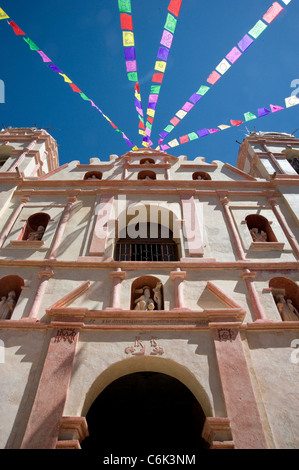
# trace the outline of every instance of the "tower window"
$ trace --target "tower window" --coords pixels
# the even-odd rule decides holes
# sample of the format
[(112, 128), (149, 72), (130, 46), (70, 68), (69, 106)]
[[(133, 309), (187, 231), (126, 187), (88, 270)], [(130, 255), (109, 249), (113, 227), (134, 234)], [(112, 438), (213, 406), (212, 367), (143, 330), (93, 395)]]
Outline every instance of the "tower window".
[(145, 170), (138, 173), (138, 179), (141, 180), (156, 180), (156, 173), (152, 171), (149, 171)]
[(208, 173), (199, 171), (194, 173), (193, 174), (192, 176), (193, 180), (211, 180), (211, 177)]
[(96, 171), (90, 171), (85, 174), (83, 179), (86, 180), (101, 180), (102, 178), (102, 172)]
[(117, 241), (115, 249), (115, 261), (152, 261), (156, 262), (161, 261), (178, 261), (178, 254), (177, 245), (173, 238), (172, 230), (169, 230), (169, 236), (165, 238), (161, 236), (162, 228), (160, 224), (158, 226), (158, 237), (153, 239), (150, 235), (150, 223), (148, 223), (146, 227), (146, 236), (142, 237), (131, 238), (127, 236), (126, 238), (121, 238)]

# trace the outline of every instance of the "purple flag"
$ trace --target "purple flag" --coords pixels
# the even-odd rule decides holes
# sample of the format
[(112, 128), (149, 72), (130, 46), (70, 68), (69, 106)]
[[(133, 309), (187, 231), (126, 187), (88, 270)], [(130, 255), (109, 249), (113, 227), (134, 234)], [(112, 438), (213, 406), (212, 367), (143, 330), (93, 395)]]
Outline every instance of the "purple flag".
[(243, 53), (253, 42), (253, 39), (247, 34), (240, 40), (242, 41), (239, 41), (238, 46)]
[(135, 47), (126, 47), (124, 48), (125, 60), (135, 60), (136, 58)]
[(198, 136), (201, 137), (208, 135), (209, 135), (209, 131), (205, 128), (204, 129), (197, 131)]
[(158, 51), (158, 53), (157, 58), (162, 60), (167, 61), (168, 59), (169, 51), (170, 50), (165, 47), (161, 46)]
[(47, 66), (52, 69), (55, 73), (64, 73), (54, 64), (52, 63)]
[(203, 96), (196, 94), (198, 93), (194, 93), (189, 99), (189, 101), (190, 101), (194, 104), (196, 104), (202, 97)]
[(259, 108), (258, 111), (258, 117), (261, 117), (266, 115), (270, 113), (270, 111), (265, 108)]

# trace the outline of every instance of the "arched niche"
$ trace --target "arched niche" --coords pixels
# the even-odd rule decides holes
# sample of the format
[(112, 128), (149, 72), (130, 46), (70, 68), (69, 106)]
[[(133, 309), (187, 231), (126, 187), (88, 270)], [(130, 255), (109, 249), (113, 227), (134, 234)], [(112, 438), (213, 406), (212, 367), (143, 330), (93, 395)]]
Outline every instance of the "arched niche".
[(192, 175), (193, 180), (211, 180), (211, 176), (208, 173), (200, 171), (196, 171), (198, 172), (194, 172)]
[(157, 277), (151, 276), (143, 276), (138, 278), (132, 283), (131, 290), (131, 310), (145, 310), (149, 311), (156, 310), (164, 310), (164, 303), (163, 286), (161, 281)]
[(147, 164), (155, 164), (155, 160), (151, 158), (144, 158), (140, 160), (140, 164), (142, 165)]
[(24, 240), (35, 241), (42, 240), (44, 234), (47, 226), (50, 220), (50, 216), (46, 213), (37, 213), (32, 215), (28, 218), (24, 227), (20, 235), (19, 240)]
[(271, 279), (269, 283), (275, 303), (283, 321), (299, 321), (299, 288), (297, 284), (291, 280), (287, 278), (283, 277), (276, 277)]
[(90, 171), (85, 174), (83, 179), (86, 180), (101, 180), (102, 178), (102, 172), (98, 171)]
[(153, 171), (148, 170), (144, 170), (139, 172), (137, 177), (139, 181), (140, 180), (156, 180), (156, 173)]
[(18, 300), (21, 293), (22, 288), (24, 285), (24, 280), (20, 277), (16, 275), (9, 275), (0, 279), (0, 320), (10, 319)]
[(245, 219), (246, 223), (251, 235), (254, 242), (278, 242), (268, 220), (263, 216), (256, 214), (250, 214)]

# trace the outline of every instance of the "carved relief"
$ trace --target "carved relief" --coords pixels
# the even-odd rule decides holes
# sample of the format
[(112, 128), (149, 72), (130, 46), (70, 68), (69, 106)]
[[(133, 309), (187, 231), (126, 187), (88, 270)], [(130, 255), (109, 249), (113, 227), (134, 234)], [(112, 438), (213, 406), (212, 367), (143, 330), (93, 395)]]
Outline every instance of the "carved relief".
[(73, 343), (75, 339), (77, 332), (74, 328), (62, 328), (57, 331), (54, 342), (57, 343), (63, 340), (64, 342), (68, 341), (69, 343)]
[(237, 335), (237, 331), (236, 329), (226, 328), (220, 328), (222, 329), (218, 329), (218, 340), (221, 341), (228, 341), (232, 342), (236, 337)]
[[(146, 343), (138, 337), (137, 338), (136, 336), (134, 345), (131, 345), (125, 348), (125, 353), (127, 354), (131, 354), (136, 356), (145, 355), (148, 351), (150, 355), (160, 355), (164, 354), (164, 348), (158, 345), (157, 339), (153, 337)], [(147, 344), (149, 341), (149, 345)]]

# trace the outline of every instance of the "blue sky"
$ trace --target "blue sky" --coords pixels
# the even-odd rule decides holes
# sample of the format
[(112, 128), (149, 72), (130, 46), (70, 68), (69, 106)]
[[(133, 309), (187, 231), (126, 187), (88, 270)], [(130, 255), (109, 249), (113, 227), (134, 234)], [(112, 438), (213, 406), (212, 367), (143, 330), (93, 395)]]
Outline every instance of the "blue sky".
[[(134, 83), (127, 80), (118, 6), (117, 0), (46, 0), (0, 0), (0, 6), (26, 34), (139, 148), (143, 139), (138, 133), (138, 119), (134, 104)], [(17, 127), (36, 126), (47, 129), (58, 142), (60, 164), (74, 160), (86, 163), (95, 156), (108, 161), (111, 154), (122, 155), (130, 150), (125, 141), (91, 105), (80, 98), (60, 76), (48, 68), (37, 52), (31, 51), (21, 36), (16, 36), (5, 20), (0, 20), (1, 66), (0, 78), (5, 82), (5, 103), (0, 103), (1, 125)], [(249, 111), (256, 115), (258, 108), (274, 105), (285, 106), (284, 99), (294, 91), (290, 84), (297, 79), (299, 96), (299, 64), (298, 60), (299, 42), (299, 3), (293, 0), (287, 5), (278, 1), (285, 9), (254, 42), (186, 116), (164, 142), (203, 128), (214, 128), (221, 124), (230, 124), (230, 120), (244, 120), (244, 113)], [(206, 79), (225, 56), (263, 16), (273, 2), (268, 0), (183, 0), (181, 9), (161, 89), (152, 131), (153, 148), (157, 145), (160, 133), (193, 93), (202, 85), (208, 85)], [(248, 130), (294, 132), (299, 126), (299, 105), (190, 142), (173, 148), (167, 152), (176, 156), (187, 155), (190, 160), (202, 155), (209, 162), (219, 160), (235, 165), (239, 146), (236, 140), (242, 142)], [(138, 71), (143, 109), (146, 111), (154, 67), (170, 0), (131, 0)]]

